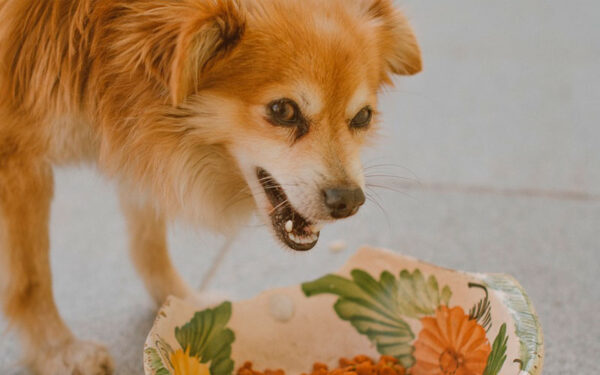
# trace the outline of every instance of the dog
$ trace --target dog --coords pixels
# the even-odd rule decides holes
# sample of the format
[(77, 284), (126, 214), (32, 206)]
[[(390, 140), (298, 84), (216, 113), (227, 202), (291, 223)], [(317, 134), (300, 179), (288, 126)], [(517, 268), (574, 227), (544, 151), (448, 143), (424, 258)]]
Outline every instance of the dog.
[(170, 295), (186, 298), (194, 294), (174, 269), (167, 253), (165, 225), (176, 217), (221, 233), (236, 231), (255, 211), (285, 247), (303, 252), (315, 246), (323, 224), (354, 215), (365, 201), (360, 153), (378, 129), (377, 93), (392, 81), (392, 75), (412, 75), (422, 70), (421, 55), (415, 35), (404, 15), (388, 0), (0, 0), (0, 276), (4, 312), (12, 327), (18, 331), (28, 366), (38, 375), (85, 375), (112, 374), (113, 366), (108, 352), (102, 345), (77, 339), (63, 322), (54, 303), (49, 258), (48, 219), (53, 190), (53, 167), (85, 163), (94, 164), (117, 185), (129, 229), (132, 261), (157, 305)]

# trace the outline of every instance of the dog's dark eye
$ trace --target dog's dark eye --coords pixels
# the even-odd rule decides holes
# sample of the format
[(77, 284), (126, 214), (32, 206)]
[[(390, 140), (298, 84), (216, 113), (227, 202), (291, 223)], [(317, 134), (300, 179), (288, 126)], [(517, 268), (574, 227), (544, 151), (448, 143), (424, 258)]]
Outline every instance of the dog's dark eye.
[(297, 104), (291, 100), (287, 99), (282, 99), (272, 102), (268, 106), (268, 114), (271, 121), (278, 125), (287, 126), (294, 126), (298, 124), (301, 119), (300, 111)]
[(308, 121), (302, 114), (297, 103), (289, 99), (279, 99), (268, 104), (267, 109), (268, 121), (272, 123), (273, 125), (287, 127), (294, 130), (294, 140), (298, 140), (308, 133), (309, 128)]
[(367, 127), (371, 122), (373, 116), (373, 112), (371, 108), (370, 107), (366, 107), (362, 109), (361, 109), (351, 121), (350, 123), (350, 127), (358, 129)]

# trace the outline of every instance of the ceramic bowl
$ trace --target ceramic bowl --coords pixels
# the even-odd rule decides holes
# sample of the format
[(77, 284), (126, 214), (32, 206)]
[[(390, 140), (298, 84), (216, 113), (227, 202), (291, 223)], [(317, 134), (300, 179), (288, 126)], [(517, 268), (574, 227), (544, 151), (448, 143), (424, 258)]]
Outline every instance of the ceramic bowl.
[(380, 249), (364, 248), (356, 253), (340, 271), (297, 286), (267, 291), (252, 299), (238, 302), (225, 302), (213, 308), (200, 309), (184, 301), (172, 298), (162, 307), (146, 342), (144, 353), (144, 366), (146, 375), (231, 375), (246, 361), (252, 361), (255, 369), (283, 369), (290, 375), (309, 373), (313, 362), (322, 362), (335, 367), (339, 358), (365, 354), (377, 359), (381, 355), (393, 356), (413, 375), (431, 374), (450, 375), (540, 374), (542, 369), (543, 345), (541, 328), (528, 296), (515, 279), (507, 275), (466, 273), (442, 268)]

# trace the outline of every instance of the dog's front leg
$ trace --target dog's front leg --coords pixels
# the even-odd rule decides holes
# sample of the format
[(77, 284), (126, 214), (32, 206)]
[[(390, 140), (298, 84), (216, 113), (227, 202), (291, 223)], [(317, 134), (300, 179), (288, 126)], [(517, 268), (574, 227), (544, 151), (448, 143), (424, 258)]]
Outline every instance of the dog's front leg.
[(49, 255), (49, 240), (48, 225), (50, 206), (53, 190), (53, 179), (51, 167), (36, 157), (19, 153), (16, 147), (14, 153), (1, 155), (0, 160), (0, 260), (4, 311), (11, 325), (18, 329), (28, 363), (36, 374), (47, 375), (103, 375), (112, 373), (112, 362), (105, 348), (96, 344), (77, 340), (62, 320), (57, 310), (53, 297)]
[(178, 274), (169, 256), (166, 237), (166, 223), (163, 215), (146, 200), (126, 189), (121, 187), (121, 205), (127, 220), (130, 242), (130, 250), (131, 258), (137, 271), (143, 280), (148, 291), (158, 306), (162, 304), (168, 296), (172, 295), (183, 299), (194, 298), (195, 293)]

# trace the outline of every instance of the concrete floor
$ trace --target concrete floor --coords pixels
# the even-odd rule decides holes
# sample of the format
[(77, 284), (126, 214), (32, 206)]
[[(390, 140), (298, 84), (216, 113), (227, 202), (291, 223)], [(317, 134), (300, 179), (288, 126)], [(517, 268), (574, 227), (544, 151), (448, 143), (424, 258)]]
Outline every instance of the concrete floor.
[[(319, 247), (305, 255), (282, 251), (261, 226), (251, 223), (228, 254), (215, 266), (223, 239), (187, 228), (174, 228), (170, 236), (175, 262), (192, 285), (197, 285), (216, 266), (208, 287), (236, 298), (247, 298), (269, 287), (292, 285), (337, 269), (361, 243), (384, 246), (443, 266), (481, 272), (501, 272), (513, 274), (529, 292), (543, 325), (546, 345), (545, 374), (593, 374), (600, 370), (596, 356), (600, 351), (600, 325), (596, 315), (600, 308), (600, 292), (595, 278), (600, 270), (600, 76), (597, 72), (600, 60), (599, 2), (534, 0), (491, 3), (472, 0), (403, 0), (403, 4), (421, 38), (426, 68), (421, 76), (399, 80), (398, 87), (381, 98), (385, 125), (379, 145), (366, 156), (367, 165), (382, 165), (378, 171), (407, 178), (380, 181), (398, 191), (375, 190), (384, 209), (371, 202), (357, 217), (325, 229)], [(153, 306), (127, 260), (125, 231), (113, 187), (91, 170), (59, 170), (57, 174), (56, 198), (52, 217), (52, 259), (57, 302), (65, 318), (79, 336), (107, 343), (116, 361), (118, 375), (142, 374), (141, 355), (143, 343), (154, 317)], [(18, 365), (19, 349), (10, 330), (0, 336), (0, 374), (26, 374)], [(326, 248), (329, 241), (342, 238), (349, 243), (349, 250), (335, 255)]]

